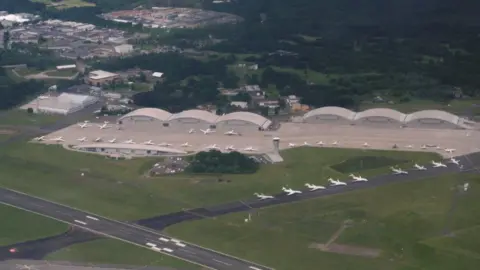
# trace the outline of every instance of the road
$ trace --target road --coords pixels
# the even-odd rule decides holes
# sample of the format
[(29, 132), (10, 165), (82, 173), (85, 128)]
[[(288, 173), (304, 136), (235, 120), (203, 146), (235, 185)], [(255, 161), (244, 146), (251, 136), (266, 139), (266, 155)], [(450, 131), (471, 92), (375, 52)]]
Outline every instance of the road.
[(186, 221), (214, 217), (237, 212), (247, 211), (283, 204), (323, 197), (358, 190), (377, 187), (388, 184), (412, 181), (438, 176), (449, 173), (467, 172), (478, 173), (476, 164), (480, 165), (480, 153), (474, 153), (468, 155), (456, 157), (464, 167), (461, 170), (458, 166), (447, 161), (442, 161), (448, 166), (445, 168), (433, 168), (429, 165), (426, 171), (415, 170), (411, 169), (407, 175), (400, 175), (388, 174), (370, 178), (368, 182), (352, 182), (345, 186), (331, 186), (323, 190), (311, 191), (305, 189), (301, 190), (303, 194), (298, 194), (289, 196), (284, 193), (275, 194), (273, 199), (259, 200), (254, 198), (249, 200), (237, 201), (209, 207), (195, 208), (160, 216), (137, 221), (137, 224), (157, 230), (162, 230), (169, 226)]
[(75, 209), (8, 189), (0, 188), (0, 201), (4, 204), (59, 220), (103, 236), (113, 238), (175, 257), (213, 269), (220, 270), (266, 270), (270, 268), (224, 254), (188, 243), (183, 242), (177, 243), (178, 240), (173, 239), (168, 236), (134, 225), (112, 220)]

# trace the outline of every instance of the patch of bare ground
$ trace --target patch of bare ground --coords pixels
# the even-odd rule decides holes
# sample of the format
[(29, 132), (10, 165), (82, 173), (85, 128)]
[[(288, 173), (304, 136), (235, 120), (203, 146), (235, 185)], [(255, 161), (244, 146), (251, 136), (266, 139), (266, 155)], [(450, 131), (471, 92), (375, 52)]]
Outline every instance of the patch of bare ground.
[(311, 248), (316, 248), (322, 251), (326, 252), (330, 252), (340, 254), (359, 256), (374, 258), (380, 256), (381, 250), (377, 249), (370, 248), (357, 246), (338, 244), (332, 243), (327, 246), (324, 244), (319, 244), (313, 243), (308, 247)]
[(12, 135), (17, 133), (17, 131), (16, 130), (8, 129), (0, 129), (0, 135)]

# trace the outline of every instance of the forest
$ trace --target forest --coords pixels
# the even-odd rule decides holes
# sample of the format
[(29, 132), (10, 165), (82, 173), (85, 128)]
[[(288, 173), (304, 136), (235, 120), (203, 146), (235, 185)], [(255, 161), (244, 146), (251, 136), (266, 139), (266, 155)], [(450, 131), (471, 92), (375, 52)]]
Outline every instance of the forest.
[(243, 154), (236, 152), (223, 153), (216, 150), (212, 150), (207, 152), (200, 152), (195, 155), (192, 159), (186, 171), (193, 173), (210, 173), (233, 174), (242, 174), (253, 173), (257, 171), (260, 165), (254, 160)]

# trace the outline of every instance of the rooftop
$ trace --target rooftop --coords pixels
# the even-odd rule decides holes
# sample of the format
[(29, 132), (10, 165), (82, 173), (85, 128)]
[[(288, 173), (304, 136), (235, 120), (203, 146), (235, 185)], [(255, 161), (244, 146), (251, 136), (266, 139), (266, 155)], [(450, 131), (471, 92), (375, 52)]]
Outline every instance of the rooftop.
[(91, 71), (89, 74), (89, 78), (92, 79), (96, 80), (100, 79), (104, 79), (113, 77), (118, 76), (118, 74), (105, 71), (101, 70), (94, 70), (96, 71)]

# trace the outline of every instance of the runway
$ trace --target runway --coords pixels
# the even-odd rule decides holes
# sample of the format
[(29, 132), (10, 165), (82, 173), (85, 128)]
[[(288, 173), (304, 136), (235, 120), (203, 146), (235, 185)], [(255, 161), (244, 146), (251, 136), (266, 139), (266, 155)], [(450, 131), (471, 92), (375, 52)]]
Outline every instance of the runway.
[(0, 188), (0, 201), (4, 204), (52, 218), (78, 227), (102, 236), (113, 238), (162, 253), (166, 255), (176, 257), (211, 269), (222, 270), (266, 270), (270, 268), (263, 266), (198, 246), (173, 239), (170, 237), (148, 229), (135, 225), (112, 220), (38, 198), (22, 193), (7, 189)]

